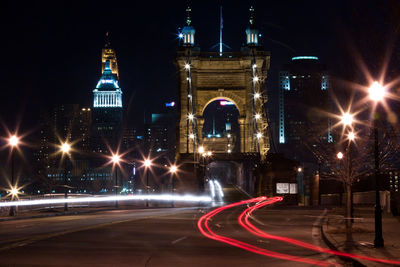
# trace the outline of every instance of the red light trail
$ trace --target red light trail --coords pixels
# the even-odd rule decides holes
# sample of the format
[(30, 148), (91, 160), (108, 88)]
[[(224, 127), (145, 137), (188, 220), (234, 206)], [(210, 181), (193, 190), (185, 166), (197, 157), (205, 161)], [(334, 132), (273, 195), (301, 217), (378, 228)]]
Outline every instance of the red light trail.
[(238, 240), (216, 234), (211, 229), (209, 222), (211, 218), (228, 209), (242, 205), (255, 203), (254, 206), (246, 208), (238, 217), (238, 223), (246, 230), (254, 235), (264, 238), (281, 241), (305, 248), (323, 253), (331, 254), (339, 256), (390, 264), (400, 265), (399, 261), (380, 259), (359, 255), (327, 249), (295, 239), (273, 235), (264, 232), (255, 226), (250, 222), (249, 218), (254, 211), (266, 206), (283, 200), (283, 197), (275, 197), (271, 198), (261, 197), (251, 199), (231, 204), (217, 208), (201, 217), (198, 221), (197, 225), (201, 233), (208, 238), (221, 242), (258, 254), (290, 261), (294, 261), (312, 264), (320, 266), (327, 266), (338, 265), (338, 264), (329, 262), (310, 259), (276, 252), (264, 249)]
[(198, 221), (197, 225), (201, 233), (205, 236), (211, 239), (231, 245), (258, 254), (271, 257), (292, 261), (294, 261), (312, 264), (320, 266), (331, 266), (332, 263), (299, 257), (291, 255), (279, 253), (271, 251), (234, 239), (218, 235), (212, 231), (209, 225), (209, 220), (216, 215), (221, 212), (227, 209), (246, 204), (251, 203), (268, 200), (267, 198), (263, 197), (259, 197), (248, 200), (235, 203), (220, 207), (202, 216)]
[(360, 255), (326, 249), (321, 247), (294, 239), (280, 236), (272, 235), (264, 232), (258, 228), (253, 225), (249, 220), (249, 218), (254, 211), (260, 208), (282, 200), (284, 198), (278, 197), (274, 197), (271, 201), (258, 203), (255, 205), (246, 209), (239, 215), (238, 220), (239, 224), (243, 227), (248, 231), (257, 236), (269, 239), (277, 240), (281, 241), (323, 253), (331, 254), (339, 256), (371, 261), (389, 264), (393, 264), (400, 265), (400, 262), (398, 261), (374, 258)]

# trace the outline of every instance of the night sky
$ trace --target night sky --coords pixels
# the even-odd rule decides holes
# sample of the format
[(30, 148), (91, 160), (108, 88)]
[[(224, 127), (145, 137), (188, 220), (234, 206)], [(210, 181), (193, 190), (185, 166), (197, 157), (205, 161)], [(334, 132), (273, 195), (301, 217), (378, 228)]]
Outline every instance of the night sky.
[[(123, 91), (124, 101), (133, 126), (141, 124), (145, 107), (147, 112), (156, 111), (165, 101), (176, 100), (177, 84), (173, 60), (177, 45), (177, 28), (184, 26), (186, 1), (73, 1), (64, 2), (54, 1), (47, 3), (13, 1), (2, 7), (1, 26), (1, 67), (2, 81), (0, 85), (3, 96), (0, 101), (0, 119), (12, 129), (15, 122), (22, 118), (22, 130), (28, 130), (35, 126), (38, 120), (40, 107), (52, 103), (77, 103), (91, 106), (93, 90), (100, 76), (101, 64), (101, 50), (105, 42), (105, 32), (110, 31), (112, 48), (116, 49), (120, 73), (120, 85)], [(273, 111), (278, 83), (277, 74), (282, 65), (288, 62), (295, 55), (317, 55), (328, 67), (334, 79), (345, 80), (361, 80), (355, 59), (359, 53), (373, 73), (378, 73), (387, 50), (393, 59), (388, 73), (394, 77), (400, 61), (398, 39), (400, 4), (396, 1), (349, 1), (345, 0), (325, 1), (315, 0), (271, 1), (233, 1), (199, 0), (192, 2), (192, 21), (196, 31), (196, 42), (205, 52), (218, 42), (219, 26), (219, 4), (223, 4), (224, 22), (224, 42), (235, 51), (239, 50), (245, 40), (245, 29), (248, 24), (248, 5), (255, 3), (257, 25), (263, 33), (265, 50), (271, 51), (271, 69), (266, 88), (271, 96), (269, 108)], [(340, 92), (339, 85), (335, 90)]]

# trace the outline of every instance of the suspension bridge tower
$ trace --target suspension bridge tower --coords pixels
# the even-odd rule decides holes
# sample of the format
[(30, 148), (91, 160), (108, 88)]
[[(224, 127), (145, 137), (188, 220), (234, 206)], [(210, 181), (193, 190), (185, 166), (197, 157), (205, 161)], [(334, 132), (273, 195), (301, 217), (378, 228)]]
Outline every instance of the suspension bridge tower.
[[(250, 7), (250, 15), (249, 24), (245, 32), (245, 45), (238, 52), (226, 52), (222, 51), (208, 52), (202, 51), (196, 46), (195, 29), (192, 23), (190, 6), (186, 10), (187, 14), (186, 23), (181, 32), (181, 42), (176, 54), (175, 63), (178, 75), (179, 101), (178, 100), (179, 121), (177, 127), (177, 157), (180, 162), (195, 163), (200, 163), (205, 150), (211, 150), (215, 158), (240, 160), (250, 155), (257, 157), (261, 160), (265, 159), (269, 146), (268, 121), (265, 105), (267, 101), (265, 83), (270, 63), (270, 53), (264, 50), (260, 42), (260, 33), (255, 24), (254, 8)], [(206, 135), (203, 130), (205, 120), (204, 112), (208, 105), (216, 100), (225, 101), (236, 107), (239, 114), (237, 121), (239, 130), (235, 137), (237, 141), (237, 150), (231, 150), (228, 146), (233, 134), (227, 133), (211, 137)]]

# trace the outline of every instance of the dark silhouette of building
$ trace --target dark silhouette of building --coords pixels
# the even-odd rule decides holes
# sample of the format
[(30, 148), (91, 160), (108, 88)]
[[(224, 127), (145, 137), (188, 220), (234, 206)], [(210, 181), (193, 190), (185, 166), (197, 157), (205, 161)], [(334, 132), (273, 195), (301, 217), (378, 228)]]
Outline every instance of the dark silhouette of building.
[(329, 112), (331, 107), (329, 95), (330, 86), (329, 77), (325, 66), (319, 62), (319, 58), (312, 56), (300, 56), (293, 57), (291, 63), (284, 66), (284, 70), (280, 71), (279, 98), (279, 141), (280, 151), (285, 153), (286, 157), (302, 162), (314, 162), (315, 160), (310, 152), (309, 147), (314, 145), (320, 141), (329, 143), (333, 141), (331, 130), (330, 120), (325, 112)]

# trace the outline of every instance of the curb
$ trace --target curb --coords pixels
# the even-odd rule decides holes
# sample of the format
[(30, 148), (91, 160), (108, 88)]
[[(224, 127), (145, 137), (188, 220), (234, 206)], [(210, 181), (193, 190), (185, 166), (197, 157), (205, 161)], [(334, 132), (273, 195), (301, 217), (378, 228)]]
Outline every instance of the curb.
[[(321, 229), (321, 234), (322, 238), (325, 243), (331, 250), (340, 251), (333, 243), (325, 233), (324, 230), (324, 225), (328, 224), (327, 223), (327, 215), (325, 215), (323, 221), (324, 222), (320, 225)], [(338, 257), (345, 262), (351, 262), (352, 264), (352, 266), (359, 267), (368, 267), (359, 261), (353, 258), (346, 257), (340, 256), (336, 256)]]
[(8, 218), (2, 218), (1, 217), (0, 222), (18, 220), (30, 219), (41, 218), (51, 217), (60, 216), (77, 215), (81, 214), (98, 212), (105, 211), (115, 210), (115, 208), (107, 208), (103, 209), (93, 210), (81, 211), (77, 211), (63, 212), (48, 214), (43, 214), (31, 216), (12, 217)]

